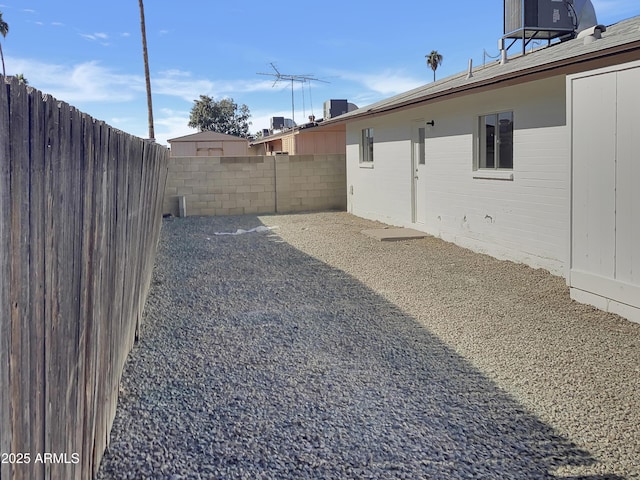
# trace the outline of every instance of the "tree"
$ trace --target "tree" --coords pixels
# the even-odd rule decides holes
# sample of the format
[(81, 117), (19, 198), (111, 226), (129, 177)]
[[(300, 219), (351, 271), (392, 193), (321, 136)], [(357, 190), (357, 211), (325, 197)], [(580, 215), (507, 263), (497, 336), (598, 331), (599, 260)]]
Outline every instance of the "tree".
[(15, 76), (19, 83), (20, 84), (24, 85), (28, 85), (29, 82), (28, 81), (25, 77), (23, 73), (20, 73)]
[(145, 21), (143, 0), (139, 0), (140, 16), (141, 29), (143, 52), (144, 67), (145, 73), (146, 90), (148, 111), (148, 116), (149, 140), (155, 140), (153, 114), (151, 88), (149, 67), (147, 43), (146, 38), (146, 28)]
[(195, 100), (190, 115), (188, 126), (192, 128), (196, 128), (200, 131), (211, 131), (236, 136), (243, 138), (251, 138), (249, 131), (249, 126), (252, 123), (247, 120), (251, 117), (249, 108), (244, 104), (239, 107), (231, 98), (225, 98), (219, 101), (214, 101), (211, 97), (207, 96), (201, 95), (199, 100)]
[(427, 60), (426, 59), (427, 64), (433, 71), (434, 79), (434, 83), (436, 80), (436, 71), (438, 67), (442, 64), (443, 60), (443, 56), (436, 51), (437, 50), (433, 50), (430, 54), (425, 56)]
[[(9, 31), (9, 25), (3, 20), (2, 16), (2, 12), (0, 12), (0, 34), (1, 34), (3, 38), (5, 38)], [(1, 43), (0, 45), (0, 56), (2, 63), (2, 68), (3, 76), (6, 76), (4, 57), (3, 55)]]

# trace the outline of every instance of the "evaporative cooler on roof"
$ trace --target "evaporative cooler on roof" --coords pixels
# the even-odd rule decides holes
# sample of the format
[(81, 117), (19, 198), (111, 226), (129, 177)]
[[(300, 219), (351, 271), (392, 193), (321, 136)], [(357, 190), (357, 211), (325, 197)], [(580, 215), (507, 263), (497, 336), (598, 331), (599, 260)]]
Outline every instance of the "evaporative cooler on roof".
[(568, 35), (572, 36), (577, 28), (577, 23), (573, 0), (504, 0), (504, 38), (521, 39), (544, 39), (549, 40)]

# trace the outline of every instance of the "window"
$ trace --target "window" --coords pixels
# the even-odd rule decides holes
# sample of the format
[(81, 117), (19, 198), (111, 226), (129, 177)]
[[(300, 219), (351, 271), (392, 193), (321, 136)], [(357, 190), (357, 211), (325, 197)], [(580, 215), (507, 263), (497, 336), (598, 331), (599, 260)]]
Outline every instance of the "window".
[(373, 163), (374, 158), (373, 154), (374, 152), (373, 147), (374, 143), (373, 136), (373, 128), (367, 128), (362, 130), (361, 149), (361, 155), (360, 159), (361, 163)]
[(513, 112), (504, 112), (495, 114), (486, 115), (479, 117), (479, 136), (478, 169), (513, 169)]
[(418, 165), (425, 165), (426, 161), (425, 143), (426, 133), (426, 128), (421, 126), (418, 130), (418, 143), (417, 147)]

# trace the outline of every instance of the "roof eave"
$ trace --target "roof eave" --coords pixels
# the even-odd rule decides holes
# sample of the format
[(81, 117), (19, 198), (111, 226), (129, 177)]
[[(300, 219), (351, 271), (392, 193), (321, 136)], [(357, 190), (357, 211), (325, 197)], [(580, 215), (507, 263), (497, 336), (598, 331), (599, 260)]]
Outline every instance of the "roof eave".
[(500, 86), (513, 85), (546, 78), (557, 75), (566, 75), (640, 59), (640, 41), (635, 41), (623, 45), (619, 45), (606, 49), (535, 66), (525, 69), (515, 71), (429, 94), (422, 97), (391, 105), (365, 110), (361, 113), (355, 113), (346, 118), (339, 118), (328, 120), (332, 125), (360, 120), (364, 118), (382, 115), (390, 112), (403, 110), (423, 104), (441, 100), (452, 97), (466, 95), (473, 92), (491, 90)]

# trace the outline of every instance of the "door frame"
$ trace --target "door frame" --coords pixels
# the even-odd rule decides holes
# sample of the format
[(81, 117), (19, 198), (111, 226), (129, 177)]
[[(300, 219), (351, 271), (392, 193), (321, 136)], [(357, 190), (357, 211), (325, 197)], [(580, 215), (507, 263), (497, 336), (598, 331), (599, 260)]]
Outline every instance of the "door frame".
[[(411, 139), (410, 143), (411, 153), (410, 171), (411, 177), (411, 223), (424, 225), (427, 219), (419, 213), (424, 214), (426, 205), (419, 207), (420, 200), (424, 197), (420, 193), (420, 189), (426, 188), (425, 180), (420, 178), (426, 171), (426, 124), (424, 119), (416, 119), (411, 121)], [(422, 137), (420, 137), (420, 130), (422, 130)], [(422, 155), (422, 164), (420, 161)], [(422, 153), (419, 149), (422, 148)]]

